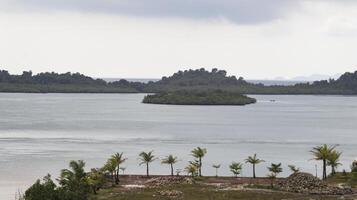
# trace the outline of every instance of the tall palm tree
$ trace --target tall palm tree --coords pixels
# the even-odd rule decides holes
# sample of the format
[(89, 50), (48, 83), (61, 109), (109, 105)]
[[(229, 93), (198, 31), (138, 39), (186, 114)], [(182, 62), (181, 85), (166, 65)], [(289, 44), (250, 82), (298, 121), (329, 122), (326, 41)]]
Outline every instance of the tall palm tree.
[(256, 171), (255, 169), (256, 165), (262, 162), (266, 162), (265, 161), (258, 158), (257, 159), (257, 155), (255, 154), (252, 156), (250, 156), (246, 159), (245, 160), (246, 163), (248, 163), (252, 164), (253, 170), (253, 178), (256, 178)]
[(123, 157), (123, 153), (117, 153), (113, 155), (112, 154), (111, 158), (115, 164), (116, 165), (115, 176), (115, 183), (118, 184), (120, 180), (119, 179), (120, 165), (126, 161), (128, 159)]
[(314, 147), (310, 152), (311, 152), (314, 157), (313, 159), (318, 160), (322, 160), (323, 164), (323, 179), (325, 180), (327, 177), (326, 168), (327, 164), (327, 160), (329, 157), (331, 153), (337, 147), (335, 146), (329, 146), (326, 144), (322, 144), (324, 145)]
[(230, 171), (236, 176), (234, 177), (238, 177), (239, 174), (241, 174), (242, 166), (243, 166), (242, 163), (236, 162), (232, 162), (230, 166), (229, 165)]
[(327, 159), (327, 165), (330, 166), (331, 166), (331, 173), (333, 176), (336, 172), (336, 168), (340, 165), (342, 164), (339, 161), (340, 157), (342, 153), (343, 152), (336, 151), (338, 150), (333, 150), (332, 152), (331, 150), (329, 157)]
[(205, 155), (207, 152), (208, 151), (204, 148), (196, 147), (198, 148), (196, 148), (191, 151), (191, 155), (197, 159), (198, 159), (198, 175), (201, 176), (202, 176), (202, 159)]
[(139, 155), (139, 159), (141, 162), (139, 165), (145, 164), (146, 166), (146, 174), (148, 178), (149, 175), (149, 164), (155, 160), (156, 160), (155, 156), (153, 155), (153, 151), (149, 151), (151, 152), (141, 152)]
[(219, 164), (213, 164), (212, 167), (215, 168), (216, 172), (216, 177), (218, 177), (218, 169), (222, 166)]
[(171, 176), (174, 176), (174, 172), (173, 165), (178, 162), (178, 161), (177, 157), (172, 156), (174, 155), (170, 155), (168, 156), (163, 159), (162, 160), (162, 164), (166, 164), (170, 165), (171, 169)]

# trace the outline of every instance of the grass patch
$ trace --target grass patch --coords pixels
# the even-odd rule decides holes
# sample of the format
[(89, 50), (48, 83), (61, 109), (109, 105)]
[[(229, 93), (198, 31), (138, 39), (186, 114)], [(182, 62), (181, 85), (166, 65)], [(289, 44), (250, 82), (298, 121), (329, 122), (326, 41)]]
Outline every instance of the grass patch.
[(331, 176), (328, 177), (327, 182), (331, 184), (346, 184), (354, 188), (357, 188), (357, 172), (349, 173), (344, 173), (340, 172), (342, 173), (336, 173), (335, 175)]
[[(189, 200), (239, 200), (241, 199), (258, 200), (262, 199), (267, 200), (289, 199), (294, 200), (322, 199), (327, 200), (337, 199), (341, 197), (321, 196), (315, 196), (283, 192), (262, 190), (255, 189), (239, 190), (221, 190), (216, 187), (199, 184), (193, 184), (191, 185), (182, 185), (158, 188), (150, 188), (140, 189), (126, 190), (120, 187), (103, 190), (100, 191), (98, 195), (90, 197), (90, 200), (158, 200), (168, 200), (172, 199)], [(158, 192), (164, 190), (174, 190), (182, 192), (182, 196), (174, 198), (165, 197), (158, 194)]]

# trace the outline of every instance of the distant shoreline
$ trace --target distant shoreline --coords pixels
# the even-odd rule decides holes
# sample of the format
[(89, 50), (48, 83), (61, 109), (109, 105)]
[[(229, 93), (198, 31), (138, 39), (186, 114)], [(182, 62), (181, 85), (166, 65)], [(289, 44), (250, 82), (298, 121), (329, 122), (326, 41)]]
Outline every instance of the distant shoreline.
[(33, 75), (31, 71), (25, 72), (21, 75), (12, 75), (4, 70), (0, 70), (0, 92), (19, 93), (154, 93), (158, 94), (167, 92), (186, 91), (199, 91), (220, 90), (233, 93), (247, 94), (286, 95), (284, 94), (299, 95), (357, 95), (357, 71), (353, 73), (344, 73), (340, 78), (310, 82), (302, 82), (298, 81), (289, 83), (289, 81), (270, 81), (264, 84), (265, 80), (257, 81), (252, 80), (246, 81), (243, 77), (227, 76), (226, 70), (219, 70), (215, 68), (210, 71), (202, 69), (179, 71), (168, 77), (164, 77), (160, 80), (152, 79), (145, 79), (145, 81), (137, 79), (133, 81), (122, 79), (109, 82), (103, 79), (94, 79), (79, 73), (66, 73), (60, 74), (53, 72), (46, 72)]

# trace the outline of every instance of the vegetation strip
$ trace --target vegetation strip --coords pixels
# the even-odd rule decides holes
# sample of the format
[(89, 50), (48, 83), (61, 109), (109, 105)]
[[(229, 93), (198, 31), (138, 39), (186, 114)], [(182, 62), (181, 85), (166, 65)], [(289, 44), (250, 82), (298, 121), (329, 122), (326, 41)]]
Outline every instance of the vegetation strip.
[[(50, 175), (45, 176), (42, 181), (38, 180), (18, 199), (33, 200), (49, 199), (54, 200), (86, 200), (107, 199), (111, 200), (126, 199), (140, 199), (175, 198), (199, 200), (211, 197), (215, 199), (238, 199), (253, 198), (276, 199), (282, 198), (299, 199), (309, 199), (312, 194), (323, 199), (333, 199), (330, 195), (343, 195), (345, 199), (355, 199), (355, 187), (357, 183), (357, 160), (352, 163), (350, 173), (345, 172), (337, 173), (336, 168), (342, 153), (336, 150), (336, 146), (324, 145), (314, 147), (311, 151), (314, 159), (323, 161), (323, 181), (310, 174), (300, 172), (296, 166), (288, 165), (293, 174), (286, 178), (278, 178), (278, 174), (283, 171), (281, 163), (271, 163), (268, 168), (269, 174), (267, 178), (257, 178), (255, 172), (256, 165), (264, 161), (255, 154), (244, 161), (252, 165), (252, 178), (238, 177), (243, 167), (243, 162), (232, 162), (229, 168), (234, 177), (218, 177), (218, 169), (222, 166), (218, 163), (213, 166), (216, 170), (216, 177), (204, 177), (202, 170), (202, 162), (208, 150), (199, 146), (191, 151), (194, 160), (189, 161), (185, 171), (189, 176), (182, 176), (178, 170), (174, 175), (174, 164), (179, 160), (175, 156), (169, 155), (161, 160), (162, 164), (170, 165), (170, 176), (151, 176), (149, 164), (158, 159), (152, 151), (139, 153), (140, 165), (146, 166), (146, 176), (134, 175), (119, 175), (120, 169), (124, 173), (123, 163), (127, 160), (122, 153), (117, 153), (111, 156), (102, 168), (93, 169), (89, 172), (84, 171), (85, 164), (82, 160), (69, 162), (70, 169), (63, 169), (58, 180), (59, 185), (55, 184)], [(327, 165), (334, 169), (329, 176), (325, 176)]]

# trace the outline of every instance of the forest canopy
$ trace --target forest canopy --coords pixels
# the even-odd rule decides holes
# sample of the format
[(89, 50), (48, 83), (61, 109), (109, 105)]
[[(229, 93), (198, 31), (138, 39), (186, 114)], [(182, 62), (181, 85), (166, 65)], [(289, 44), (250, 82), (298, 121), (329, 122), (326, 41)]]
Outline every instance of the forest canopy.
[(232, 76), (228, 76), (226, 71), (213, 68), (211, 71), (201, 68), (195, 70), (191, 69), (177, 72), (168, 77), (163, 77), (157, 81), (151, 81), (147, 83), (137, 82), (133, 82), (122, 79), (118, 81), (108, 82), (102, 79), (95, 79), (79, 73), (64, 73), (46, 72), (33, 75), (32, 71), (25, 71), (20, 75), (13, 75), (5, 70), (0, 70), (0, 92), (22, 92), (45, 93), (57, 92), (64, 93), (157, 93), (179, 91), (206, 91), (219, 90), (244, 94), (328, 94), (357, 95), (357, 71), (353, 73), (347, 72), (337, 79), (322, 80), (309, 83), (301, 83), (289, 86), (276, 85), (270, 86), (266, 86), (262, 84), (257, 84), (249, 83), (241, 77)]

